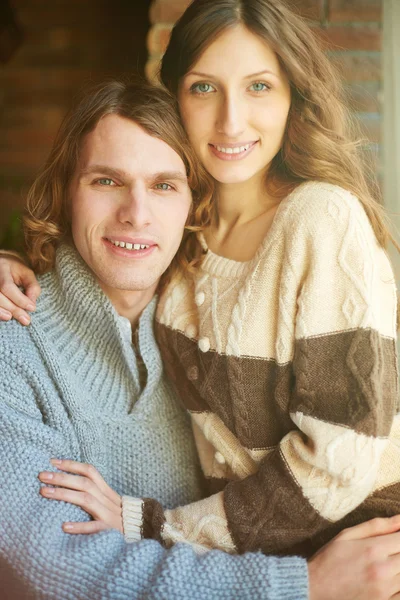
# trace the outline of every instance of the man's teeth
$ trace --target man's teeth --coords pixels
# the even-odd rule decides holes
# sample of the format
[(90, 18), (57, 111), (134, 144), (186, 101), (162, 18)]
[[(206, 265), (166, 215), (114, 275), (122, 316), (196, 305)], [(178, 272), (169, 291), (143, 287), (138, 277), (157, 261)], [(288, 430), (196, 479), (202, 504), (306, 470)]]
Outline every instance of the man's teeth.
[(118, 247), (125, 248), (129, 250), (143, 250), (149, 248), (149, 245), (143, 244), (137, 244), (127, 243), (120, 241), (109, 240), (112, 244)]
[(250, 148), (251, 144), (246, 144), (248, 145), (232, 148), (233, 147), (227, 148), (220, 146), (216, 146), (216, 149), (220, 152), (228, 154), (238, 154), (248, 150)]

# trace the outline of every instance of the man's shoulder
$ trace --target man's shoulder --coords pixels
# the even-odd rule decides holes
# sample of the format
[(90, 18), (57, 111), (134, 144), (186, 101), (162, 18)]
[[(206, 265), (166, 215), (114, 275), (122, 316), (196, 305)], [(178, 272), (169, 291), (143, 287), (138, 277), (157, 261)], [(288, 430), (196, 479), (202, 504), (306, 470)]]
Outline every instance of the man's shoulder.
[[(17, 320), (13, 319), (6, 322), (0, 321), (0, 359), (3, 359), (11, 351), (12, 356), (14, 357), (21, 353), (25, 355), (30, 352), (32, 348), (36, 347), (32, 333), (32, 329), (31, 325), (27, 326), (23, 326)], [(37, 301), (37, 310), (31, 314), (31, 322), (35, 322), (40, 319), (41, 313), (43, 312), (44, 298), (48, 295), (49, 285), (54, 278), (54, 271), (38, 276), (38, 280), (41, 287), (41, 295)]]
[(33, 343), (30, 326), (23, 326), (16, 320), (13, 319), (7, 322), (0, 322), (0, 359), (2, 360), (10, 355), (10, 358), (14, 358), (25, 351), (25, 353), (28, 352)]
[[(0, 378), (2, 380), (5, 372), (14, 373), (14, 377), (24, 378), (24, 374), (31, 374), (35, 373), (39, 376), (47, 373), (47, 369), (44, 363), (43, 357), (36, 339), (33, 333), (32, 325), (24, 326), (15, 320), (5, 322), (0, 322)], [(32, 321), (35, 321), (35, 312), (32, 315)]]
[(13, 320), (5, 323), (0, 323), (0, 407), (5, 419), (7, 414), (6, 408), (19, 411), (18, 413), (30, 415), (33, 419), (42, 419), (42, 412), (40, 408), (40, 398), (53, 397), (56, 392), (56, 386), (49, 375), (49, 371), (38, 346), (33, 338), (31, 326), (25, 327)]

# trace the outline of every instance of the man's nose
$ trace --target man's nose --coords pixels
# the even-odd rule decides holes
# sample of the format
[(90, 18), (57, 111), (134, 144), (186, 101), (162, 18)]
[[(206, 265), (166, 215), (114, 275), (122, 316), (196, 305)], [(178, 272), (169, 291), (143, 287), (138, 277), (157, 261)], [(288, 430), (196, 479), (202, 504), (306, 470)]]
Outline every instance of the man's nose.
[(135, 186), (134, 188), (128, 188), (119, 207), (118, 216), (120, 222), (130, 224), (136, 229), (142, 229), (151, 223), (151, 209), (148, 196), (147, 191), (144, 187)]
[(217, 129), (219, 133), (223, 134), (227, 137), (233, 139), (239, 138), (246, 128), (246, 109), (244, 101), (239, 98), (237, 94), (227, 94), (221, 102), (219, 109), (217, 120)]

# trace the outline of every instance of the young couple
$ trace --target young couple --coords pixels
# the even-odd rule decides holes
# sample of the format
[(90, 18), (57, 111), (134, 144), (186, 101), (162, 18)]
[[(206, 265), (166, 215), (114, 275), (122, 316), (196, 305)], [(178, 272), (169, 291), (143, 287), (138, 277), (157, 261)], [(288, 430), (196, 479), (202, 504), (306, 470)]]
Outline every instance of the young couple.
[[(400, 589), (400, 519), (365, 521), (399, 512), (400, 457), (397, 448), (396, 291), (385, 247), (389, 239), (381, 207), (368, 188), (356, 143), (349, 139), (338, 80), (306, 25), (278, 0), (194, 0), (176, 25), (162, 63), (161, 80), (172, 95), (150, 87), (109, 83), (87, 96), (63, 124), (47, 165), (29, 194), (25, 227), (30, 265), (40, 274), (43, 292), (27, 331), (14, 321), (2, 325), (1, 428), (4, 497), (0, 549), (9, 588), (43, 597), (78, 598), (194, 597), (239, 598), (395, 598)], [(39, 292), (30, 271), (18, 261), (2, 259), (0, 304), (4, 321), (15, 316), (23, 325)], [(162, 372), (158, 348), (168, 377), (190, 415), (197, 453), (207, 486), (206, 498), (200, 488), (194, 450), (187, 423)], [(9, 280), (25, 286), (29, 301)], [(115, 530), (138, 543), (127, 546)], [(356, 525), (322, 548), (341, 530)], [(178, 107), (186, 134), (176, 117)]]

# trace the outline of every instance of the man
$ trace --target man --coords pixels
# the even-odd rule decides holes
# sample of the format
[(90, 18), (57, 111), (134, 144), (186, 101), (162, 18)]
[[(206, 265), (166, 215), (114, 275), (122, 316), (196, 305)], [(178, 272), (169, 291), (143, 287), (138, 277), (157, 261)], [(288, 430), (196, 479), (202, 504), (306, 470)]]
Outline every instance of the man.
[(297, 557), (278, 558), (255, 554), (232, 556), (214, 550), (198, 557), (188, 545), (177, 545), (168, 551), (151, 539), (127, 545), (119, 532), (112, 530), (86, 536), (70, 536), (62, 530), (64, 522), (88, 520), (86, 513), (71, 504), (49, 500), (40, 494), (39, 472), (51, 469), (51, 458), (68, 458), (93, 464), (117, 492), (135, 496), (150, 495), (169, 507), (201, 498), (201, 488), (193, 444), (187, 422), (165, 378), (152, 330), (156, 291), (178, 249), (191, 206), (191, 190), (201, 191), (206, 185), (177, 117), (175, 104), (164, 91), (143, 85), (125, 85), (112, 81), (85, 97), (63, 124), (47, 164), (28, 196), (26, 225), (27, 253), (34, 268), (43, 273), (40, 282), (43, 291), (29, 329), (12, 320), (0, 326), (0, 577), (2, 598), (113, 599), (156, 598), (254, 598), (303, 600), (310, 594), (311, 600), (373, 598), (385, 600), (399, 591), (400, 549), (399, 519), (371, 522), (340, 535), (309, 564)]

